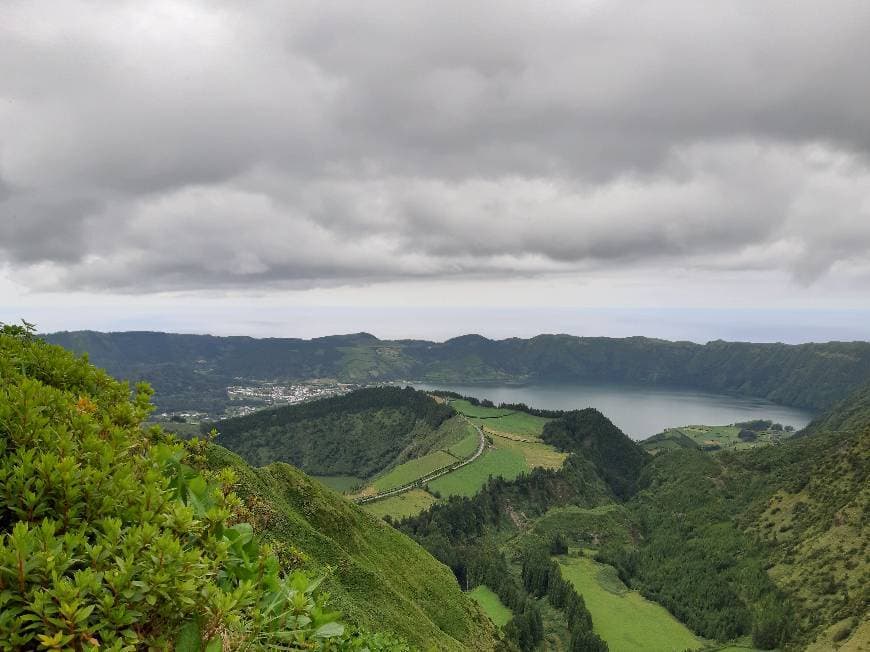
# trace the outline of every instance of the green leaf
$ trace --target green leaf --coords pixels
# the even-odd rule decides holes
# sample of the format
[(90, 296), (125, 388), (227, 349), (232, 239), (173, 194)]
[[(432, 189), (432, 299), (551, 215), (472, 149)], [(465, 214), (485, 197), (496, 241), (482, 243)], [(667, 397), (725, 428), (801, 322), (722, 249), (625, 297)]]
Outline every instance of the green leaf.
[(201, 638), (199, 625), (196, 620), (190, 620), (183, 625), (178, 634), (175, 644), (175, 652), (200, 652), (201, 648)]
[(208, 643), (205, 649), (205, 652), (222, 652), (222, 641), (219, 637), (215, 637)]

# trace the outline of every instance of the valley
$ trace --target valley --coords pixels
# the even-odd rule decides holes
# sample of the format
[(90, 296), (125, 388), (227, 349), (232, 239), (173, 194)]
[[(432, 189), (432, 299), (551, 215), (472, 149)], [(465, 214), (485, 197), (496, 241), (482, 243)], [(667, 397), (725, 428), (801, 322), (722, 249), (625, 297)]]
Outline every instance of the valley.
[[(628, 435), (597, 408), (577, 408), (579, 386), (476, 387), (430, 384), (425, 391), (385, 384), (291, 405), (272, 405), (248, 414), (201, 424), (166, 422), (176, 428), (199, 465), (218, 476), (231, 470), (244, 517), (288, 566), (322, 574), (335, 606), (356, 626), (384, 630), (423, 649), (584, 650), (736, 650), (861, 649), (866, 633), (869, 540), (866, 526), (870, 392), (861, 388), (843, 397), (805, 428), (810, 412), (755, 399), (647, 389), (636, 410), (641, 419), (654, 412), (682, 415), (672, 408), (684, 398), (707, 416), (727, 413), (731, 419), (674, 422), (646, 439)], [(641, 394), (600, 388), (628, 406)], [(523, 399), (560, 395), (571, 403), (528, 404)], [(354, 370), (377, 364), (377, 356), (354, 356)], [(652, 412), (643, 405), (662, 400)], [(468, 389), (465, 395), (443, 387)]]

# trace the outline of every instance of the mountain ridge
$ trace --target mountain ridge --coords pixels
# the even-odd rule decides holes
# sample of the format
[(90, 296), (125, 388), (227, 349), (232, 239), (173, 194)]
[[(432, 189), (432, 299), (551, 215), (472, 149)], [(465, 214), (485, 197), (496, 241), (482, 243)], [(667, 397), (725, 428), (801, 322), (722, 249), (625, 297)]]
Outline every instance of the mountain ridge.
[[(493, 340), (477, 335), (464, 335), (440, 343), (423, 340), (379, 340), (367, 332), (311, 339), (287, 338), (258, 339), (240, 336), (187, 335), (146, 331), (103, 333), (92, 331), (66, 331), (42, 336), (47, 341), (90, 356), (92, 361), (120, 378), (148, 380), (157, 390), (155, 401), (164, 410), (192, 408), (218, 413), (228, 404), (225, 388), (241, 380), (289, 382), (323, 379), (362, 384), (413, 379), (431, 383), (498, 384), (562, 382), (612, 382), (654, 387), (675, 387), (761, 398), (789, 406), (822, 410), (830, 407), (870, 380), (870, 341), (795, 344), (712, 341), (705, 344), (670, 341), (639, 336), (627, 338), (586, 337), (542, 334), (529, 339), (515, 338)], [(195, 396), (206, 401), (196, 406)]]

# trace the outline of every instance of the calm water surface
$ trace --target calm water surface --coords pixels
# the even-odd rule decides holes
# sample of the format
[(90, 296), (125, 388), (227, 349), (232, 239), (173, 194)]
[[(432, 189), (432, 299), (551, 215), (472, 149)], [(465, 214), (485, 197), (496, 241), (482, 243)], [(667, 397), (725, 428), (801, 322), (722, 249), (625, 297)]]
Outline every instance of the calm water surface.
[(602, 412), (633, 439), (643, 439), (671, 427), (696, 424), (721, 425), (754, 419), (768, 419), (800, 429), (812, 419), (813, 413), (805, 410), (778, 405), (764, 400), (675, 389), (656, 389), (618, 385), (577, 385), (473, 386), (453, 384), (443, 385), (415, 383), (416, 388), (426, 390), (451, 390), (464, 395), (490, 399), (496, 403), (524, 403), (530, 406), (545, 409), (578, 409), (593, 407)]

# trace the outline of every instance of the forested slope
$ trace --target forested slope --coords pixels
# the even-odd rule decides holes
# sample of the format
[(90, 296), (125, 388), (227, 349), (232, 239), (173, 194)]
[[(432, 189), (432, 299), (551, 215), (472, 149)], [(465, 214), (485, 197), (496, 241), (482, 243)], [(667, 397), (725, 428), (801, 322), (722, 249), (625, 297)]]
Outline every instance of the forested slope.
[[(426, 394), (409, 388), (379, 387), (358, 390), (347, 395), (302, 404), (259, 411), (249, 415), (221, 421), (213, 425), (219, 432), (217, 443), (236, 452), (254, 466), (262, 466), (278, 461), (290, 463), (313, 475), (348, 475), (367, 478), (401, 460), (403, 452), (420, 440), (424, 440), (455, 413), (449, 406), (438, 403)], [(206, 424), (203, 429), (207, 432), (213, 424)]]
[(758, 645), (801, 647), (821, 636), (822, 648), (849, 637), (856, 624), (867, 618), (870, 581), (870, 532), (866, 523), (870, 510), (870, 404), (864, 389), (812, 424), (802, 436), (778, 445), (741, 452), (724, 452), (713, 455), (690, 449), (659, 453), (646, 468), (640, 480), (641, 491), (626, 504), (641, 529), (637, 545), (614, 545), (602, 550), (600, 557), (617, 567), (624, 581), (636, 583), (647, 595), (659, 601), (698, 632), (708, 637), (725, 638), (752, 633)]
[(788, 405), (825, 410), (870, 380), (870, 342), (850, 342), (792, 345), (769, 343), (710, 342), (704, 345), (637, 337), (619, 339), (542, 335), (529, 339), (514, 338), (496, 341), (470, 334), (440, 343), (413, 340), (385, 341), (365, 333), (312, 339), (221, 337), (142, 332), (106, 333), (82, 331), (46, 334), (48, 340), (79, 352), (88, 352), (96, 364), (123, 378), (148, 380), (156, 386), (158, 404), (168, 410), (182, 407), (217, 408), (227, 403), (223, 389), (239, 378), (282, 381), (333, 378), (348, 382), (413, 379), (434, 382), (608, 382), (658, 386), (674, 386), (760, 397)]

